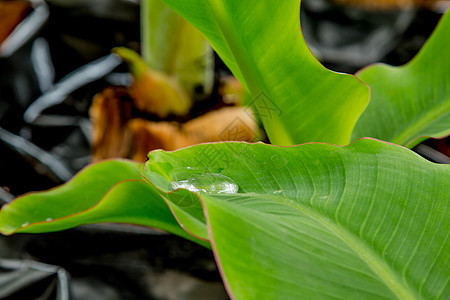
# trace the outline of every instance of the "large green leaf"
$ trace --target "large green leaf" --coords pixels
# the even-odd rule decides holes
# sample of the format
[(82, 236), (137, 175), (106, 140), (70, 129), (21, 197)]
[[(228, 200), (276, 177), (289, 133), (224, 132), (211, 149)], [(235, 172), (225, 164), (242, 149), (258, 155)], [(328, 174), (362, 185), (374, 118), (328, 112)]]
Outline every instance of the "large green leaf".
[(322, 144), (308, 144), (285, 148), (259, 144), (250, 145), (242, 143), (201, 145), (169, 153), (158, 151), (151, 153), (144, 175), (162, 189), (182, 187), (198, 192), (205, 207), (213, 248), (231, 294), (238, 299), (438, 299), (448, 294), (449, 265), (448, 261), (450, 250), (447, 238), (450, 225), (448, 214), (450, 166), (433, 164), (404, 148), (370, 139), (363, 139), (345, 147)]
[[(84, 224), (112, 222), (136, 224), (159, 228), (194, 241), (209, 248), (209, 243), (194, 237), (182, 229), (162, 197), (164, 193), (160, 191), (153, 185), (145, 182), (140, 175), (138, 162), (124, 161), (108, 161), (92, 165), (81, 172), (69, 182), (59, 187), (49, 191), (27, 194), (14, 200), (11, 204), (3, 206), (0, 212), (0, 232), (4, 234), (23, 233), (39, 233), (63, 230)], [(184, 195), (187, 191), (181, 191), (172, 196), (172, 201), (179, 201), (170, 204), (176, 209), (178, 203), (184, 203), (179, 199), (179, 194)], [(190, 194), (185, 200), (196, 195)]]
[[(363, 139), (345, 147), (314, 143), (291, 147), (279, 147), (262, 144), (226, 143), (200, 145), (173, 152), (153, 151), (141, 175), (153, 183), (140, 182), (136, 164), (122, 161), (97, 164), (87, 169), (66, 185), (52, 191), (27, 195), (4, 207), (0, 213), (0, 230), (4, 233), (53, 231), (93, 222), (123, 222), (158, 227), (208, 246), (202, 239), (210, 238), (230, 293), (237, 299), (423, 299), (439, 299), (448, 293), (450, 247), (447, 239), (450, 223), (448, 218), (450, 166), (430, 163), (405, 148), (370, 139)], [(189, 236), (182, 228), (199, 238)]]
[(231, 70), (244, 85), (253, 97), (251, 104), (262, 120), (272, 144), (287, 145), (313, 141), (348, 144), (354, 125), (369, 101), (369, 89), (353, 76), (331, 72), (322, 66), (312, 55), (301, 34), (299, 17), (300, 13), (300, 0), (294, 0), (180, 0), (163, 0), (166, 4), (184, 17), (201, 31)]
[(366, 135), (409, 147), (415, 146), (425, 137), (442, 137), (450, 134), (450, 57), (449, 53), (450, 45), (450, 12), (447, 12), (433, 34), (417, 56), (407, 65), (400, 67), (395, 67), (379, 64), (363, 69), (357, 76), (371, 87), (372, 98), (366, 110), (357, 123), (352, 136), (353, 140)]

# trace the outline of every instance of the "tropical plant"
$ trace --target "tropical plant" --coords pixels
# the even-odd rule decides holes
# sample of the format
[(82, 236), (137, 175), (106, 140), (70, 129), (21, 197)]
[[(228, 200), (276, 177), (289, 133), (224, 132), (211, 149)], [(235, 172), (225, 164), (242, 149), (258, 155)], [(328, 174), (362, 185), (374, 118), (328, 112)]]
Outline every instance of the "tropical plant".
[(130, 65), (130, 70), (134, 80), (129, 92), (134, 98), (136, 107), (143, 111), (154, 113), (163, 118), (169, 114), (184, 115), (188, 113), (192, 105), (196, 88), (202, 87), (205, 95), (211, 93), (214, 81), (214, 54), (209, 44), (200, 32), (179, 15), (159, 0), (143, 0), (141, 7), (141, 21), (142, 59), (135, 51), (121, 47), (112, 50), (121, 57)]
[[(447, 13), (426, 45), (411, 63), (403, 67), (372, 66), (359, 73), (358, 77), (372, 88), (372, 100), (369, 106), (369, 88), (353, 76), (330, 72), (314, 59), (300, 33), (299, 1), (163, 0), (201, 31), (251, 95), (249, 103), (261, 120), (273, 145), (240, 143), (219, 143), (198, 145), (173, 152), (155, 151), (150, 153), (144, 167), (129, 161), (107, 161), (90, 166), (65, 185), (46, 192), (28, 194), (3, 207), (0, 213), (0, 231), (6, 234), (21, 232), (35, 233), (62, 230), (83, 224), (106, 222), (132, 223), (160, 228), (196, 242), (213, 250), (229, 294), (236, 299), (440, 299), (449, 294), (449, 244), (447, 238), (450, 225), (448, 216), (450, 166), (430, 163), (413, 152), (392, 142), (411, 147), (426, 136), (441, 137), (450, 133), (449, 102), (449, 59), (445, 52), (449, 47), (450, 17)], [(361, 137), (374, 136), (387, 142)]]

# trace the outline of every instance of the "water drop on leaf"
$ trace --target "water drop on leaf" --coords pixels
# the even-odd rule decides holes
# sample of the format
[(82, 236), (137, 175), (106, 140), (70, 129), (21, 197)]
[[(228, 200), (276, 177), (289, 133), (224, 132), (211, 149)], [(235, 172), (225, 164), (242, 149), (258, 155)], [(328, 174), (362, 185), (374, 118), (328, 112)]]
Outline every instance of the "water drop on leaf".
[(29, 223), (31, 222), (26, 222), (22, 224), (21, 227), (25, 227), (31, 224)]
[(230, 178), (221, 174), (211, 173), (201, 174), (191, 175), (191, 178), (171, 182), (171, 185), (174, 190), (179, 188), (183, 188), (188, 190), (192, 192), (200, 193), (213, 194), (233, 194), (238, 192), (239, 188), (236, 182)]

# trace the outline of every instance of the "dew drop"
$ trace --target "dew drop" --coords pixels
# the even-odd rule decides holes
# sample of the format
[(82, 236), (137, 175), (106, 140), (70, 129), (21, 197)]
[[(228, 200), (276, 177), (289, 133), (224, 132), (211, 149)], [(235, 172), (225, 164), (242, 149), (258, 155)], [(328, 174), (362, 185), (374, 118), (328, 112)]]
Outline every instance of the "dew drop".
[(274, 193), (272, 194), (280, 194), (284, 192), (281, 190), (276, 190), (272, 192)]
[(171, 185), (174, 190), (179, 188), (183, 188), (193, 192), (211, 194), (233, 194), (238, 192), (239, 188), (236, 182), (230, 178), (221, 174), (211, 173), (207, 173), (201, 174), (194, 175), (187, 179), (183, 180), (175, 181), (171, 182)]
[(174, 190), (176, 189), (183, 188), (188, 190), (192, 192), (206, 192), (206, 190), (201, 188), (199, 188), (195, 185), (196, 181), (195, 179), (190, 179), (186, 180), (183, 180), (171, 182), (171, 185)]
[(49, 222), (53, 221), (53, 218), (47, 218), (46, 221)]
[(29, 223), (31, 222), (26, 222), (22, 224), (21, 227), (25, 227), (31, 224)]

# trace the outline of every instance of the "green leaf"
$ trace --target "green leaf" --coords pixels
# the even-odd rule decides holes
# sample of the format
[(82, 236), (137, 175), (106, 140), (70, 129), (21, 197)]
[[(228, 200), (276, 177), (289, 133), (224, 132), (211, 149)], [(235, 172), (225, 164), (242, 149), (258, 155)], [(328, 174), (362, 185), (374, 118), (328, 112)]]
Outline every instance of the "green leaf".
[(167, 75), (175, 77), (186, 90), (191, 97), (194, 95), (195, 88), (199, 86), (203, 87), (205, 94), (209, 94), (212, 90), (214, 82), (214, 54), (210, 45), (199, 31), (176, 13), (159, 0), (143, 0), (141, 3), (141, 20), (142, 54), (143, 58), (152, 69), (163, 72)]
[[(88, 167), (67, 183), (59, 187), (49, 191), (27, 194), (14, 200), (11, 204), (3, 206), (0, 212), (0, 232), (4, 234), (23, 233), (37, 233), (57, 231), (66, 229), (85, 224), (113, 222), (118, 223), (127, 223), (159, 228), (196, 242), (209, 248), (209, 243), (194, 237), (181, 228), (156, 188), (151, 184), (146, 183), (139, 174), (139, 164), (129, 161), (106, 161)], [(173, 200), (177, 200), (177, 196), (172, 196)]]
[(246, 0), (163, 0), (167, 5), (180, 14), (201, 31), (234, 74), (244, 85), (253, 97), (252, 106), (262, 121), (272, 143), (280, 145), (287, 145), (315, 141), (342, 144), (348, 144), (354, 125), (369, 101), (369, 89), (353, 76), (331, 72), (322, 66), (312, 55), (301, 34), (299, 17), (300, 13), (300, 0), (294, 0)]
[(450, 48), (450, 12), (447, 12), (432, 35), (416, 57), (409, 63), (400, 67), (395, 67), (379, 64), (363, 69), (357, 76), (371, 87), (372, 98), (366, 110), (357, 123), (351, 139), (368, 136), (384, 140), (412, 148), (427, 137), (441, 138), (450, 134), (450, 56), (448, 52)]
[(185, 187), (197, 192), (205, 206), (212, 245), (230, 293), (236, 299), (439, 299), (448, 293), (449, 245), (447, 237), (450, 226), (448, 215), (450, 192), (448, 185), (450, 166), (433, 164), (404, 148), (371, 139), (363, 139), (345, 147), (315, 143), (292, 147), (279, 147), (260, 144), (230, 143), (200, 145), (169, 153), (159, 151), (151, 152), (144, 175), (161, 188)]
[(204, 144), (173, 152), (153, 151), (142, 173), (151, 183), (140, 181), (136, 163), (121, 161), (111, 161), (91, 166), (65, 185), (49, 192), (29, 194), (4, 207), (0, 213), (0, 230), (7, 234), (18, 232), (47, 232), (95, 222), (123, 222), (158, 227), (209, 247), (203, 239), (210, 239), (230, 293), (236, 299), (433, 299), (438, 299), (448, 293), (449, 245), (447, 237), (450, 226), (448, 216), (450, 193), (448, 186), (450, 166), (430, 163), (409, 150), (398, 146), (370, 139), (363, 139), (345, 147), (314, 143), (291, 147), (279, 147), (262, 144), (230, 143)]

